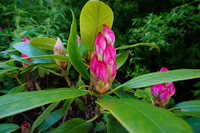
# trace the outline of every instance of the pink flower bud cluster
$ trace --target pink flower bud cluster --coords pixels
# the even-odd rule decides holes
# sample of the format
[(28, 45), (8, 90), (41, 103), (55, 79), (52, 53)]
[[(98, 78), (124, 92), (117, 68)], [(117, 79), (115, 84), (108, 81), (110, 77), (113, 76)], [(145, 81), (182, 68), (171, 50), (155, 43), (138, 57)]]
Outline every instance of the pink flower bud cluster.
[(90, 65), (91, 72), (91, 76), (95, 84), (96, 88), (95, 87), (96, 92), (101, 93), (101, 94), (107, 92), (110, 88), (114, 79), (115, 78), (117, 69), (115, 61), (116, 55), (116, 50), (114, 46), (115, 37), (114, 33), (109, 27), (104, 24), (103, 26), (104, 28), (104, 33), (99, 32), (96, 38), (95, 43), (95, 50)]
[[(61, 42), (60, 38), (57, 38), (56, 45), (55, 43), (54, 50), (54, 55), (62, 55), (66, 56), (64, 49), (63, 43)], [(61, 68), (65, 70), (67, 65), (67, 62), (65, 61), (56, 60), (56, 62)]]
[[(29, 44), (29, 38), (28, 40), (25, 36), (22, 42), (28, 42)], [(26, 68), (30, 65), (29, 64), (23, 63), (22, 64), (24, 68)], [(27, 57), (28, 57), (28, 56), (22, 53), (20, 54), (22, 54), (22, 58)], [(32, 62), (33, 60), (34, 59), (31, 58), (27, 59), (28, 61)]]
[[(173, 96), (175, 92), (175, 88), (173, 82), (166, 82), (168, 83), (157, 84), (152, 86), (150, 92), (151, 90), (151, 93), (154, 98), (154, 104), (157, 106), (161, 107), (165, 107), (166, 104), (170, 96), (171, 98), (172, 94)], [(168, 71), (168, 69), (164, 67), (162, 67), (160, 71), (157, 72), (163, 72)]]

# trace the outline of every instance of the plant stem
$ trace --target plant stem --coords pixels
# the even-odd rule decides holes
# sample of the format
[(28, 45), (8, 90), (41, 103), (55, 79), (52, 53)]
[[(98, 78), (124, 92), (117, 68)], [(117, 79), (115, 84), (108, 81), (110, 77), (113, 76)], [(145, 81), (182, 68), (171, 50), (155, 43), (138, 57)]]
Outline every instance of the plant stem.
[(100, 115), (101, 113), (100, 109), (100, 105), (98, 103), (97, 106), (97, 113), (96, 111), (97, 115)]
[(64, 75), (65, 78), (69, 87), (71, 86), (71, 82), (68, 76), (66, 75)]
[(86, 122), (91, 122), (97, 119), (99, 115), (94, 115), (96, 116), (91, 119)]
[(99, 97), (99, 94), (96, 93), (91, 91), (87, 90), (88, 93), (97, 97)]
[(108, 92), (102, 95), (105, 96), (110, 95), (112, 93), (118, 90), (118, 88), (119, 90), (122, 85), (119, 86)]
[(16, 74), (15, 77), (19, 83), (21, 86), (22, 84), (22, 83)]

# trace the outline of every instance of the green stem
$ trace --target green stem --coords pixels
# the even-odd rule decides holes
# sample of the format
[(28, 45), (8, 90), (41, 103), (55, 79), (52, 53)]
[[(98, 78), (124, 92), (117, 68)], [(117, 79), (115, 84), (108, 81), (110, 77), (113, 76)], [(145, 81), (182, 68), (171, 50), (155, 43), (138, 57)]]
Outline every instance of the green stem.
[(17, 74), (15, 77), (19, 83), (21, 86), (22, 84), (22, 83), (18, 77)]
[(96, 111), (97, 115), (100, 115), (101, 113), (100, 109), (100, 105), (98, 103), (97, 106), (97, 113)]
[(90, 86), (86, 85), (84, 85), (80, 87), (77, 89), (81, 89), (85, 87), (90, 88)]
[(99, 94), (96, 93), (91, 91), (87, 90), (88, 93), (97, 97), (99, 97)]
[(86, 122), (91, 122), (95, 120), (100, 116), (98, 115), (94, 115), (96, 116), (91, 119)]
[(110, 114), (110, 112), (108, 111), (101, 111), (101, 114)]
[(69, 87), (71, 86), (71, 82), (68, 76), (66, 75), (64, 75), (65, 78)]
[(119, 90), (122, 85), (119, 86), (108, 92), (102, 95), (105, 96), (110, 95), (112, 93), (118, 90), (118, 88)]

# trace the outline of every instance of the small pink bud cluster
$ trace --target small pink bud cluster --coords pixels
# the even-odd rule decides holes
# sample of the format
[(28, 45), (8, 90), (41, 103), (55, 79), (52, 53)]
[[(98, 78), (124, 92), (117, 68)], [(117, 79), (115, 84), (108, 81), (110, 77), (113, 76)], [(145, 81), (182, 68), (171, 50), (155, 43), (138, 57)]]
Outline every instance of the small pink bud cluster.
[[(60, 38), (57, 38), (56, 45), (55, 43), (54, 50), (54, 55), (62, 55), (66, 56), (64, 49), (63, 43), (61, 42)], [(56, 62), (61, 68), (65, 70), (67, 65), (67, 62), (65, 61), (56, 60)]]
[(79, 44), (81, 41), (79, 35), (77, 35), (77, 43)]
[[(170, 96), (171, 98), (172, 94), (173, 96), (175, 92), (175, 88), (173, 82), (166, 82), (168, 83), (157, 84), (152, 86), (151, 91), (151, 93), (154, 98), (154, 104), (157, 106), (161, 107), (165, 107), (166, 104)], [(163, 72), (168, 71), (168, 69), (164, 67), (162, 67), (160, 71), (157, 72)]]
[(31, 126), (28, 122), (24, 121), (21, 126), (21, 129), (22, 133), (31, 133)]
[[(25, 36), (22, 42), (28, 42), (29, 44), (29, 38), (28, 40)], [(24, 68), (26, 68), (30, 65), (29, 64), (23, 63), (22, 64)], [(27, 57), (28, 57), (28, 56), (22, 53), (20, 54), (22, 54), (22, 58)], [(33, 60), (34, 59), (31, 58), (27, 59), (28, 61), (32, 62)]]
[(115, 78), (117, 69), (115, 61), (116, 55), (116, 51), (114, 45), (115, 37), (114, 33), (108, 26), (104, 25), (103, 24), (104, 30), (103, 36), (101, 32), (98, 33), (98, 34), (95, 41), (95, 50), (90, 65), (91, 72), (91, 76), (95, 84), (96, 88), (95, 87), (96, 92), (101, 93), (101, 94), (107, 92), (110, 88), (114, 79)]

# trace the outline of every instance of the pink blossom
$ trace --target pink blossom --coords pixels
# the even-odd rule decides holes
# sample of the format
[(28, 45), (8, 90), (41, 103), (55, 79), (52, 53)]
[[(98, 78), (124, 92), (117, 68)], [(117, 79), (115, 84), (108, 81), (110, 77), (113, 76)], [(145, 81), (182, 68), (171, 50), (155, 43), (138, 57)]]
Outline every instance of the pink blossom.
[(81, 40), (80, 39), (79, 35), (77, 35), (77, 43), (79, 44)]
[(107, 79), (108, 81), (109, 73), (106, 67), (103, 63), (102, 61), (98, 61), (97, 67), (96, 70), (97, 79), (100, 80), (102, 80), (104, 83)]
[(108, 44), (112, 44), (110, 45), (114, 46), (115, 38), (114, 32), (107, 26), (104, 24), (103, 23), (104, 31), (103, 35), (107, 43)]
[(93, 73), (96, 73), (96, 69), (98, 64), (97, 55), (94, 55), (92, 59), (90, 64), (90, 68)]
[[(162, 67), (160, 71), (157, 72), (164, 72), (169, 71), (167, 68), (163, 67)], [(173, 82), (166, 82), (165, 85), (166, 87), (170, 86)]]
[(99, 32), (96, 38), (95, 43), (95, 49), (97, 53), (98, 56), (98, 60), (102, 61), (102, 59), (103, 53), (106, 47), (106, 43), (105, 39), (102, 34), (103, 33)]
[(114, 63), (113, 65), (111, 77), (115, 77), (117, 70), (117, 66), (115, 62)]
[(115, 48), (113, 48), (111, 44), (107, 44), (106, 48), (104, 52), (103, 57), (104, 64), (108, 67), (113, 66), (114, 62), (115, 62), (116, 52)]
[(171, 96), (175, 94), (175, 88), (173, 83), (169, 86), (168, 87), (169, 96)]
[(163, 91), (160, 95), (160, 99), (161, 101), (166, 103), (167, 102), (169, 97), (169, 93), (168, 90)]
[(150, 91), (151, 91), (152, 96), (157, 97), (165, 90), (165, 88), (164, 84), (155, 84), (157, 85), (153, 85)]

